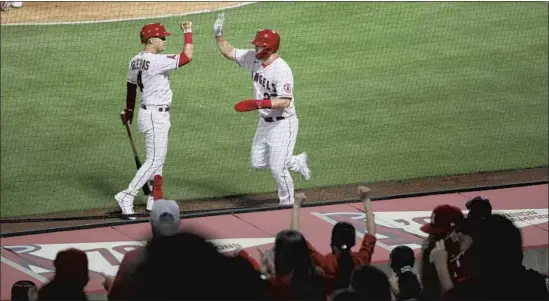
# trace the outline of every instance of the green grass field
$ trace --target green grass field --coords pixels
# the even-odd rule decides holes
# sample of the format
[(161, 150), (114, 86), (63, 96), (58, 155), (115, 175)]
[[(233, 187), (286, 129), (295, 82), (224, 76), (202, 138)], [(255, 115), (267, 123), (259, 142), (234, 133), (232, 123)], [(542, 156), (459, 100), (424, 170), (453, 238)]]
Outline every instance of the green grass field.
[[(482, 171), (543, 166), (548, 164), (548, 12), (546, 3), (335, 3), (259, 3), (226, 11), (225, 37), (236, 47), (246, 47), (258, 28), (270, 27), (279, 30), (282, 38), (280, 55), (292, 66), (295, 79), (296, 107), (301, 121), (295, 152), (308, 151), (313, 177), (307, 184), (295, 175), (296, 188), (401, 179)], [(131, 150), (119, 114), (125, 103), (125, 77), (129, 59), (140, 50), (138, 32), (143, 24), (157, 19), (108, 23), (41, 26), (1, 26), (1, 217), (116, 206), (113, 195), (126, 187), (136, 172)], [(178, 24), (184, 18), (194, 22), (195, 57), (192, 63), (171, 75), (174, 96), (168, 156), (164, 171), (166, 197), (184, 199), (273, 191), (277, 188), (270, 173), (252, 171), (249, 161), (250, 148), (257, 121), (256, 113), (234, 113), (233, 104), (252, 95), (251, 81), (246, 71), (220, 56), (211, 29), (217, 13), (205, 14), (159, 19), (174, 35), (169, 38), (167, 53), (179, 53), (183, 42)], [(140, 154), (144, 160), (142, 137), (134, 124), (134, 134)]]

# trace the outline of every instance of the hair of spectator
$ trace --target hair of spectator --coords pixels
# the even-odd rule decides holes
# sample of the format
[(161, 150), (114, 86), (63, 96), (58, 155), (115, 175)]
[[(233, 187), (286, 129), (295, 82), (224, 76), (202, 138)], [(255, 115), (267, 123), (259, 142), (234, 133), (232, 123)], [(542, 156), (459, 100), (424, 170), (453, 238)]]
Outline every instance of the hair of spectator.
[(403, 273), (399, 274), (398, 279), (398, 288), (399, 294), (396, 296), (397, 300), (402, 300), (417, 299), (421, 297), (422, 288), (419, 282), (417, 275), (410, 270)]
[(72, 248), (59, 252), (54, 260), (55, 272), (55, 280), (73, 284), (77, 286), (85, 287), (89, 280), (88, 259), (86, 253), (78, 249)]
[(354, 268), (354, 262), (351, 253), (351, 248), (356, 244), (356, 232), (355, 228), (352, 224), (345, 222), (339, 222), (332, 228), (331, 239), (331, 245), (333, 252), (335, 248), (335, 252), (339, 253), (338, 262), (338, 273), (335, 286), (336, 289), (340, 289), (348, 287), (351, 275)]
[(20, 280), (13, 284), (12, 288), (11, 289), (11, 300), (16, 301), (28, 301), (29, 299), (29, 291), (34, 288), (34, 289), (38, 289), (35, 283), (31, 281), (27, 280)]
[(291, 274), (291, 287), (293, 299), (299, 299), (324, 296), (321, 278), (317, 273), (313, 263), (307, 243), (304, 237), (300, 232), (293, 230), (283, 230), (276, 234), (274, 252), (274, 263), (276, 276), (286, 276)]
[(392, 270), (398, 275), (403, 273), (402, 269), (405, 267), (409, 267), (413, 268), (415, 261), (415, 256), (414, 252), (410, 247), (403, 245), (395, 247), (390, 254), (390, 265)]
[(467, 253), (467, 258), (470, 262), (471, 272), (477, 274), (497, 274), (522, 267), (523, 256), (522, 243), (522, 236), (519, 228), (515, 226), (511, 220), (503, 215), (494, 214), (487, 218), (483, 223), (479, 224), (473, 236), (473, 242)]
[(342, 289), (344, 290), (340, 290), (336, 291), (332, 294), (331, 301), (352, 301), (361, 300), (361, 296), (359, 293), (347, 290), (348, 289)]
[(361, 300), (388, 300), (386, 301), (392, 300), (389, 280), (386, 274), (378, 268), (370, 265), (364, 265), (355, 269), (352, 274), (351, 281), (351, 285), (352, 289), (361, 295)]
[(391, 269), (395, 272), (398, 277), (399, 296), (396, 296), (398, 300), (405, 300), (415, 298), (419, 298), (421, 293), (421, 286), (417, 277), (413, 271), (413, 267), (415, 263), (415, 256), (414, 252), (409, 246), (401, 245), (393, 249), (390, 254), (390, 263)]
[[(191, 299), (202, 299), (206, 298), (217, 299), (228, 298), (229, 293), (224, 289), (230, 287), (231, 278), (227, 272), (229, 264), (226, 260), (226, 256), (221, 255), (214, 245), (198, 234), (190, 232), (183, 231), (173, 236), (153, 236), (145, 247), (146, 257), (137, 267), (132, 277), (135, 284), (134, 299), (139, 300), (173, 300), (180, 299), (182, 294)], [(174, 278), (174, 274), (180, 275)], [(208, 289), (203, 289), (205, 285)]]
[[(265, 278), (262, 278), (262, 274), (258, 271), (255, 270), (249, 261), (240, 256), (226, 258), (229, 263), (229, 271), (234, 276), (227, 279), (231, 284), (231, 291), (237, 293), (233, 295), (234, 299), (243, 300), (264, 300), (269, 299), (268, 282)], [(227, 294), (225, 298), (232, 296)]]

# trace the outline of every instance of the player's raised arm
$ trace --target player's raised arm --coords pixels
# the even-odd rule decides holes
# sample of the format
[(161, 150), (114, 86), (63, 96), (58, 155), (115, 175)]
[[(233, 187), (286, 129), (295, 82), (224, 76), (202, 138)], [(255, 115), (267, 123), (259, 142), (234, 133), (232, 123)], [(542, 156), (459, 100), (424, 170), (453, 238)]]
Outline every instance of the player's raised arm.
[(216, 41), (218, 47), (222, 55), (226, 58), (234, 61), (235, 59), (233, 55), (233, 48), (231, 44), (230, 44), (224, 39), (223, 34), (224, 13), (220, 13), (217, 18), (216, 22), (215, 22), (213, 27)]
[(300, 212), (301, 206), (307, 199), (307, 196), (302, 192), (300, 192), (295, 194), (295, 201), (293, 205), (292, 212), (290, 227), (291, 230), (294, 230), (299, 231), (300, 216)]
[(365, 219), (367, 233), (368, 233), (374, 236), (376, 235), (376, 230), (375, 217), (372, 208), (371, 200), (369, 196), (369, 194), (371, 190), (368, 188), (364, 186), (359, 186), (358, 189), (361, 201), (363, 203), (366, 215), (366, 221)]
[(194, 48), (192, 37), (192, 22), (188, 21), (183, 21), (180, 26), (184, 33), (184, 48), (180, 56), (178, 65), (179, 67), (184, 65), (191, 61), (193, 56)]

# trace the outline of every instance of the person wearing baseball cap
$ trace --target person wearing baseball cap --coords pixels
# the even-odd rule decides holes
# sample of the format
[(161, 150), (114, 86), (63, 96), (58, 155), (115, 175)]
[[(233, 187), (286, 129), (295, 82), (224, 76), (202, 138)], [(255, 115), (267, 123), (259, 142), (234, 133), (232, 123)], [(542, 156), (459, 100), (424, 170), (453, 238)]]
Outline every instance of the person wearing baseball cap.
[[(104, 286), (108, 293), (109, 300), (126, 300), (131, 293), (133, 288), (130, 282), (131, 276), (138, 265), (146, 258), (145, 249), (141, 247), (128, 251), (125, 255), (121, 263), (117, 274), (114, 278), (104, 274), (105, 279)], [(150, 214), (150, 219), (152, 234), (154, 238), (160, 236), (165, 237), (173, 236), (180, 233), (181, 220), (180, 217), (180, 209), (178, 205), (175, 201), (171, 200), (160, 199), (155, 201), (154, 205)]]
[(466, 220), (461, 232), (471, 236), (474, 240), (474, 236), (478, 233), (478, 228), (482, 226), (492, 215), (492, 206), (489, 200), (482, 197), (478, 196), (466, 202), (465, 206), (469, 210), (467, 214)]
[(446, 204), (437, 206), (433, 211), (431, 215), (431, 220), (429, 224), (424, 224), (420, 229), (424, 232), (432, 235), (449, 234), (457, 228), (461, 226), (465, 220), (465, 218), (461, 210), (457, 207)]
[(420, 230), (430, 235), (424, 242), (422, 250), (422, 258), (420, 272), (421, 282), (423, 285), (425, 296), (435, 297), (440, 296), (440, 284), (438, 278), (436, 269), (430, 259), (430, 255), (437, 242), (443, 241), (448, 253), (448, 268), (452, 282), (456, 283), (465, 280), (468, 275), (467, 268), (461, 259), (466, 249), (470, 246), (471, 238), (462, 232), (466, 220), (461, 208), (447, 204), (436, 206), (432, 212), (430, 223), (421, 226)]
[(489, 200), (480, 196), (477, 196), (466, 203), (466, 207), (469, 211), (466, 219), (482, 220), (486, 219), (492, 215), (492, 206)]
[(172, 236), (180, 232), (180, 210), (178, 205), (175, 201), (171, 200), (159, 200), (154, 202), (155, 203), (150, 214), (150, 221), (152, 229), (153, 236)]

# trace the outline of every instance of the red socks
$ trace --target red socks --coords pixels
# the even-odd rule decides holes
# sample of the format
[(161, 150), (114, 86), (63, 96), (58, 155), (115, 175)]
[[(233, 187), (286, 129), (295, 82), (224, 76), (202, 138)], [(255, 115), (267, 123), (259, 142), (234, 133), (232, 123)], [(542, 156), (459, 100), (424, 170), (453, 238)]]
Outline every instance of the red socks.
[(152, 193), (153, 198), (155, 201), (161, 199), (163, 199), (163, 180), (162, 176), (158, 175), (156, 175), (154, 176)]

